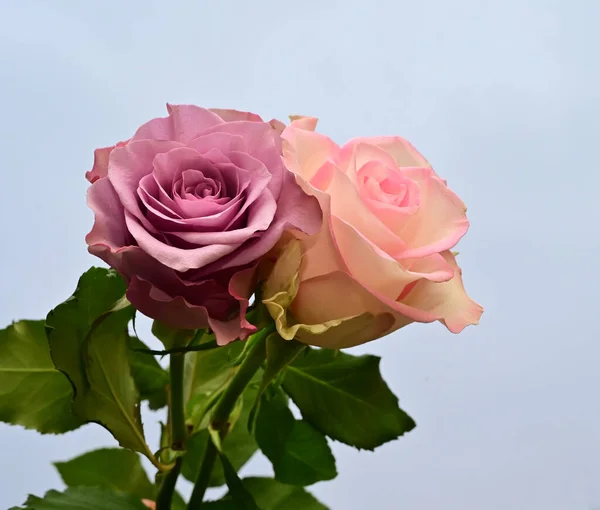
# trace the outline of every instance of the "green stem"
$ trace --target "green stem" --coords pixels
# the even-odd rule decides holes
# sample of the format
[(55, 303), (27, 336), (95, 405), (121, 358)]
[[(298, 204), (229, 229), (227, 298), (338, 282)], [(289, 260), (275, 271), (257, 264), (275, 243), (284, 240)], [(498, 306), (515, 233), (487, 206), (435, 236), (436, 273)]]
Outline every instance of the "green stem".
[(202, 459), (199, 473), (194, 486), (187, 508), (189, 510), (196, 510), (200, 508), (203, 501), (206, 490), (208, 488), (218, 453), (217, 448), (209, 436)]
[(171, 354), (170, 365), (170, 398), (171, 428), (171, 434), (172, 448), (175, 450), (182, 450), (186, 439), (186, 430), (184, 408), (184, 384), (183, 384), (185, 353), (179, 353), (177, 354)]
[(171, 510), (171, 504), (176, 484), (181, 468), (182, 458), (178, 456), (174, 466), (164, 477), (159, 490), (156, 501), (156, 510)]
[[(170, 365), (170, 416), (171, 438), (171, 446), (173, 450), (183, 450), (185, 445), (186, 437), (186, 432), (183, 396), (183, 382), (185, 353), (171, 354)], [(178, 457), (173, 468), (166, 474), (161, 484), (156, 501), (156, 510), (171, 510), (171, 503), (176, 484), (181, 468), (182, 458)]]
[[(216, 404), (211, 419), (210, 425), (212, 429), (218, 431), (220, 437), (223, 441), (229, 431), (229, 417), (236, 403), (246, 387), (265, 359), (266, 353), (265, 345), (266, 337), (271, 333), (272, 327), (260, 330), (247, 341), (252, 342), (247, 354), (233, 377)], [(188, 510), (196, 510), (200, 508), (206, 491), (208, 487), (218, 452), (213, 440), (209, 437), (201, 463), (200, 469), (188, 506)]]

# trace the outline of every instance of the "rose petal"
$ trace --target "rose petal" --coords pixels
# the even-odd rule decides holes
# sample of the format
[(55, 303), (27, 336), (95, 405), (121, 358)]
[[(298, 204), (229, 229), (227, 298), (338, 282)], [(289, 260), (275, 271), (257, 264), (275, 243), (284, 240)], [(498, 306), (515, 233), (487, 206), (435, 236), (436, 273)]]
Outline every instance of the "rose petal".
[(426, 311), (438, 317), (452, 333), (460, 333), (466, 326), (478, 324), (480, 318), (483, 312), (483, 308), (468, 297), (463, 286), (462, 272), (456, 262), (455, 256), (451, 252), (447, 251), (441, 254), (446, 261), (454, 270), (454, 277), (449, 281), (442, 283), (433, 283), (426, 280), (420, 280), (403, 301), (408, 306)]
[(310, 182), (321, 167), (328, 161), (334, 161), (338, 159), (339, 147), (332, 140), (325, 136), (318, 133), (297, 128), (292, 124), (285, 129), (282, 135), (284, 141), (283, 150), (283, 159), (288, 170), (302, 177), (305, 181)]
[(86, 237), (86, 241), (88, 245), (100, 244), (105, 244), (113, 249), (117, 249), (131, 244), (132, 239), (126, 227), (123, 207), (111, 183), (108, 179), (99, 179), (90, 186), (87, 193), (87, 204), (91, 208), (95, 215), (95, 219), (93, 227)]
[(267, 230), (270, 226), (273, 220), (277, 208), (277, 204), (267, 191), (256, 199), (254, 207), (250, 208), (248, 212), (248, 216), (245, 227), (233, 230), (201, 231), (194, 230), (179, 232), (170, 232), (169, 234), (177, 237), (193, 245), (199, 245), (204, 246), (215, 243), (222, 244), (232, 244), (241, 243), (252, 237), (255, 232)]
[[(218, 345), (225, 345), (239, 338), (245, 338), (257, 329), (250, 324), (239, 314), (229, 320), (219, 320), (209, 316), (209, 312), (205, 306), (192, 305), (181, 296), (172, 297), (162, 291), (146, 280), (134, 276), (131, 281), (127, 293), (128, 299), (140, 312), (173, 327), (183, 329), (198, 329), (210, 327), (215, 334)], [(232, 290), (240, 293), (235, 296), (240, 302), (240, 312), (247, 307), (247, 300), (245, 295), (247, 282), (252, 281), (245, 270), (232, 284)]]
[(345, 173), (336, 168), (329, 186), (326, 191), (331, 197), (331, 215), (339, 218), (355, 228), (364, 238), (370, 240), (374, 246), (395, 258), (404, 252), (407, 246), (403, 239), (392, 231), (371, 212), (362, 200), (356, 188)]
[(268, 123), (272, 128), (277, 135), (281, 135), (284, 130), (287, 126), (282, 122), (276, 119), (271, 119)]
[(141, 179), (137, 192), (138, 196), (141, 201), (149, 210), (154, 212), (154, 214), (159, 215), (165, 218), (177, 220), (182, 220), (182, 217), (180, 213), (174, 206), (175, 204), (169, 207), (159, 200), (156, 196), (160, 196), (165, 191), (160, 188), (153, 175), (147, 175)]
[(241, 249), (206, 268), (206, 271), (231, 267), (247, 264), (256, 260), (271, 250), (287, 230), (296, 230), (309, 235), (315, 234), (320, 230), (322, 222), (322, 214), (317, 200), (303, 192), (301, 188), (296, 184), (294, 177), (291, 173), (286, 171), (284, 175), (285, 179), (282, 191), (273, 221), (267, 230), (263, 232), (261, 236), (251, 239)]
[(108, 176), (124, 207), (128, 212), (143, 221), (143, 215), (140, 209), (137, 192), (141, 178), (153, 172), (153, 163), (156, 156), (174, 149), (183, 147), (178, 142), (147, 140), (131, 141), (127, 146), (115, 149), (111, 154), (108, 172)]
[(238, 121), (243, 121), (262, 122), (262, 118), (258, 115), (250, 112), (241, 111), (233, 109), (225, 109), (211, 108), (210, 111), (216, 114), (223, 120), (227, 122)]
[[(217, 151), (223, 155), (233, 151), (238, 152), (244, 152), (246, 149), (246, 144), (242, 136), (234, 134), (222, 132), (213, 132), (211, 133), (203, 134), (192, 140), (186, 145), (195, 150), (201, 154), (210, 153), (213, 151)], [(212, 161), (216, 161), (216, 159), (211, 153), (211, 156), (207, 156)]]
[[(152, 254), (154, 258), (166, 266), (175, 270), (184, 272), (190, 269), (198, 269), (218, 260), (231, 253), (242, 244), (239, 240), (242, 236), (238, 236), (237, 243), (227, 244), (212, 244), (191, 249), (184, 249), (169, 245), (153, 236), (146, 227), (141, 225), (139, 219), (126, 211), (125, 218), (128, 230), (135, 239), (140, 247), (145, 251)], [(211, 239), (207, 242), (215, 241), (219, 233), (206, 233), (205, 239)]]
[[(274, 320), (279, 334), (286, 340), (296, 339), (312, 345), (326, 345), (331, 348), (347, 347), (354, 341), (360, 343), (381, 336), (395, 322), (391, 315), (381, 314), (375, 317), (368, 313), (353, 316), (337, 315), (335, 310), (331, 315), (335, 318), (318, 322), (297, 322), (298, 317), (288, 317), (288, 309), (297, 296), (299, 287), (299, 273), (302, 259), (301, 242), (297, 240), (290, 240), (281, 251), (263, 287), (263, 302)], [(329, 305), (329, 301), (322, 301), (329, 296), (319, 295), (316, 301), (310, 303), (313, 308), (317, 302), (320, 308), (324, 302), (326, 309)], [(330, 296), (336, 302), (343, 301), (334, 296)], [(306, 311), (305, 307), (299, 312)]]
[(421, 261), (420, 271), (411, 271), (409, 267), (403, 265), (371, 244), (353, 227), (336, 217), (331, 217), (332, 231), (336, 244), (350, 274), (365, 286), (395, 300), (405, 287), (411, 283), (422, 278), (437, 282), (450, 280), (454, 273), (452, 267), (438, 254), (433, 254), (425, 261)]
[(310, 131), (315, 131), (318, 122), (318, 118), (308, 116), (296, 115), (290, 115), (289, 117), (291, 122), (291, 126), (295, 128), (302, 129)]
[(348, 348), (363, 344), (367, 342), (381, 338), (392, 332), (395, 320), (391, 314), (385, 312), (375, 315), (366, 313), (350, 318), (339, 321), (339, 324), (333, 324), (320, 334), (315, 334), (317, 329), (313, 326), (307, 325), (300, 326), (296, 335), (296, 339), (301, 342), (310, 345), (332, 349), (337, 349)]
[[(229, 285), (229, 293), (239, 302), (240, 306), (239, 314), (241, 327), (242, 331), (237, 335), (243, 340), (258, 329), (246, 320), (245, 316), (249, 305), (249, 301), (254, 291), (256, 284), (257, 265), (254, 266), (238, 272), (231, 278)], [(221, 342), (219, 345), (223, 345)]]
[(191, 105), (171, 105), (167, 104), (167, 109), (169, 113), (168, 117), (160, 118), (156, 118), (142, 125), (131, 139), (133, 141), (137, 140), (174, 141), (180, 142), (184, 144), (204, 133), (208, 129), (220, 124), (224, 124), (224, 121), (216, 114), (206, 109)]
[[(156, 228), (165, 234), (176, 234), (190, 232), (224, 232), (228, 231), (227, 225), (230, 225), (239, 212), (243, 202), (243, 197), (239, 197), (222, 204), (217, 204), (207, 199), (200, 199), (188, 205), (195, 206), (195, 211), (198, 217), (192, 218), (173, 218), (166, 216), (157, 210), (148, 205), (146, 216)], [(208, 209), (212, 205), (216, 205), (219, 210)]]
[(86, 172), (86, 179), (91, 183), (93, 183), (99, 179), (107, 176), (110, 153), (116, 148), (126, 146), (129, 140), (122, 142), (118, 142), (116, 145), (108, 147), (96, 149), (94, 152), (94, 162), (92, 170)]
[(272, 176), (269, 188), (276, 199), (278, 198), (282, 181), (283, 165), (281, 159), (281, 138), (275, 134), (271, 126), (267, 123), (261, 122), (235, 121), (215, 126), (209, 129), (206, 134), (213, 133), (227, 133), (233, 135), (238, 135), (243, 138), (245, 145), (245, 149), (239, 152), (244, 152), (263, 163), (270, 171)]
[(352, 182), (356, 182), (356, 177), (358, 173), (364, 166), (373, 162), (378, 162), (384, 167), (397, 169), (396, 163), (393, 157), (384, 150), (375, 145), (363, 143), (354, 143), (350, 142), (343, 146), (339, 154), (337, 162), (341, 170), (348, 174)]
[(406, 139), (396, 136), (382, 136), (380, 137), (363, 137), (350, 140), (344, 147), (349, 148), (358, 144), (374, 145), (381, 148), (391, 156), (399, 167), (423, 167), (432, 168), (429, 163)]
[[(326, 346), (330, 348), (344, 348), (358, 345), (383, 336), (392, 330), (395, 321), (393, 316), (384, 305), (349, 275), (343, 272), (336, 272), (303, 281), (299, 288), (298, 293), (290, 308), (292, 315), (298, 323), (307, 325), (332, 324), (326, 331), (316, 335), (307, 328), (297, 336), (297, 340), (314, 345)], [(334, 324), (337, 318), (339, 324)]]
[(413, 215), (409, 216), (404, 224), (396, 230), (396, 234), (408, 241), (407, 250), (402, 254), (402, 258), (411, 258), (422, 257), (449, 249), (455, 246), (463, 235), (467, 232), (469, 225), (466, 215), (466, 207), (457, 195), (448, 188), (445, 184), (431, 169), (421, 168), (408, 168), (403, 170), (406, 176), (418, 184), (420, 188), (420, 206)]
[(115, 147), (116, 146), (109, 146), (111, 147), (99, 148), (94, 151), (94, 163), (92, 169), (85, 174), (86, 179), (93, 184), (97, 180), (101, 178), (106, 177), (108, 170), (108, 163), (110, 154)]

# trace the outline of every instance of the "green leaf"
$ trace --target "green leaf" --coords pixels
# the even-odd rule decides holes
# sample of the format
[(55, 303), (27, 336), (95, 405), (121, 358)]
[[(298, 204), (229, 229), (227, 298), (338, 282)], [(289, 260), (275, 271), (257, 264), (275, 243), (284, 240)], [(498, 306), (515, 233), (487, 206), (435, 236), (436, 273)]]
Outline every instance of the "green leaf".
[(141, 399), (149, 402), (150, 409), (157, 410), (167, 405), (167, 386), (169, 382), (169, 378), (168, 374), (159, 364), (153, 355), (132, 350), (148, 348), (143, 342), (136, 337), (130, 337), (128, 354), (133, 378), (140, 393)]
[(382, 378), (379, 369), (380, 358), (375, 356), (353, 356), (343, 353), (325, 349), (311, 349), (289, 366), (285, 374), (283, 387), (299, 408), (304, 418), (317, 429), (332, 438), (352, 446), (371, 450), (406, 433), (415, 427), (415, 422), (398, 405), (398, 399), (390, 390)]
[(244, 484), (237, 474), (237, 470), (232, 465), (225, 455), (219, 451), (219, 455), (223, 469), (225, 479), (229, 490), (228, 494), (239, 510), (260, 510), (255, 501), (251, 493), (245, 488)]
[(206, 410), (205, 404), (221, 391), (233, 376), (236, 370), (232, 362), (240, 355), (244, 347), (244, 343), (237, 341), (224, 346), (205, 351), (190, 352), (185, 355), (184, 382), (184, 400), (186, 407), (187, 422), (192, 425), (194, 430), (202, 429), (202, 423)]
[(127, 342), (129, 337), (127, 327), (133, 315), (133, 308), (129, 307), (107, 314), (124, 295), (125, 285), (116, 272), (102, 268), (92, 268), (81, 277), (74, 295), (49, 313), (46, 323), (52, 358), (56, 367), (68, 376), (74, 388), (73, 411), (85, 421), (96, 422), (107, 428), (123, 447), (151, 455), (145, 442), (140, 414), (138, 391), (133, 380), (129, 363)]
[[(263, 478), (254, 477), (242, 479), (246, 489), (254, 498), (257, 505), (263, 510), (327, 510), (329, 509), (301, 487), (290, 485), (285, 485), (269, 478)], [(207, 510), (234, 510), (238, 509), (229, 494), (222, 499), (218, 501), (203, 503), (203, 507)]]
[(100, 488), (84, 487), (72, 487), (63, 492), (59, 492), (54, 490), (47, 492), (43, 498), (32, 496), (29, 497), (22, 507), (13, 510), (118, 510), (148, 510), (140, 499), (133, 495), (115, 492)]
[[(92, 451), (66, 462), (58, 462), (54, 463), (63, 481), (67, 487), (96, 487), (135, 495), (139, 499), (155, 500), (157, 488), (149, 479), (141, 464), (139, 455), (131, 450), (110, 448)], [(185, 510), (186, 505), (181, 495), (175, 492), (172, 502), (172, 510)]]
[(257, 419), (255, 433), (256, 440), (263, 452), (272, 463), (277, 481), (287, 484), (305, 486), (324, 480), (331, 480), (337, 476), (335, 460), (324, 435), (313, 428), (309, 423), (295, 419), (285, 400), (276, 394), (272, 399), (263, 398)]
[(15, 323), (0, 331), (0, 421), (36, 430), (41, 433), (63, 433), (79, 427), (83, 422), (72, 413), (71, 406), (73, 391), (68, 379), (55, 368), (51, 358), (45, 330), (45, 321), (24, 321)]
[[(251, 383), (242, 395), (242, 406), (240, 415), (233, 425), (231, 430), (222, 443), (223, 451), (237, 471), (251, 458), (258, 448), (255, 439), (248, 431), (246, 425), (250, 411), (257, 395), (257, 384)], [(182, 475), (189, 480), (194, 482), (200, 469), (200, 465), (209, 436), (208, 428), (192, 436), (187, 445), (187, 452), (183, 459), (182, 468)], [(210, 487), (220, 486), (226, 483), (221, 466), (217, 465), (212, 472)]]
[(156, 487), (150, 481), (141, 464), (139, 455), (131, 450), (113, 448), (109, 449), (100, 449), (86, 453), (69, 461), (53, 463), (67, 487), (85, 486), (90, 487), (98, 487), (115, 491), (129, 493), (141, 498), (153, 500), (156, 494)]
[(67, 375), (76, 389), (85, 388), (87, 380), (84, 366), (82, 362), (82, 353), (83, 345), (95, 321), (106, 313), (114, 304), (122, 298), (125, 292), (125, 285), (116, 272), (102, 268), (92, 268), (81, 276), (76, 291), (72, 296), (49, 313), (46, 322), (48, 337), (50, 343), (52, 359), (57, 367)]

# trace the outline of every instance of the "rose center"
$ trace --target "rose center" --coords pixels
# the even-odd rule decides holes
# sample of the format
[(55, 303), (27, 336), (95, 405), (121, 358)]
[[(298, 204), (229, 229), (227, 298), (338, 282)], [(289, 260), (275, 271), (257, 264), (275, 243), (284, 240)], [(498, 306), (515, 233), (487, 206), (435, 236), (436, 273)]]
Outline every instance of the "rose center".
[(361, 194), (367, 199), (374, 202), (388, 206), (403, 208), (418, 205), (419, 201), (419, 189), (417, 185), (403, 176), (400, 169), (394, 168), (388, 168), (380, 164), (374, 162), (370, 162), (363, 166), (358, 173), (358, 184)]
[(181, 197), (189, 199), (211, 197), (220, 198), (222, 189), (222, 183), (206, 175), (203, 171), (195, 169), (189, 169), (182, 172), (180, 181), (175, 184), (175, 188)]

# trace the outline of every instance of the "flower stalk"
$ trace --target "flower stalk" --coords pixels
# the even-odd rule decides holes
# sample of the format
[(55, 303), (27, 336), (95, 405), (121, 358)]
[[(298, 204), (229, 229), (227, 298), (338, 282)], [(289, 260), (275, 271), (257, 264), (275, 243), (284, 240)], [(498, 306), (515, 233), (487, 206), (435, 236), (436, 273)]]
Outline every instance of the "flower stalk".
[[(238, 369), (216, 404), (210, 422), (210, 427), (217, 432), (222, 442), (229, 432), (230, 426), (229, 418), (236, 403), (251, 380), (266, 358), (266, 338), (273, 330), (272, 325), (258, 331), (248, 340), (251, 344), (246, 355)], [(205, 493), (208, 487), (214, 466), (218, 455), (218, 451), (213, 439), (209, 436), (202, 460), (200, 469), (188, 506), (188, 510), (196, 510), (201, 507)]]
[[(184, 406), (183, 385), (185, 352), (180, 353), (174, 353), (170, 355), (170, 418), (171, 440), (171, 448), (176, 451), (184, 451), (187, 435), (185, 423)], [(181, 470), (182, 457), (178, 456), (173, 467), (164, 477), (159, 490), (156, 502), (156, 510), (170, 510), (173, 496), (177, 480)]]

